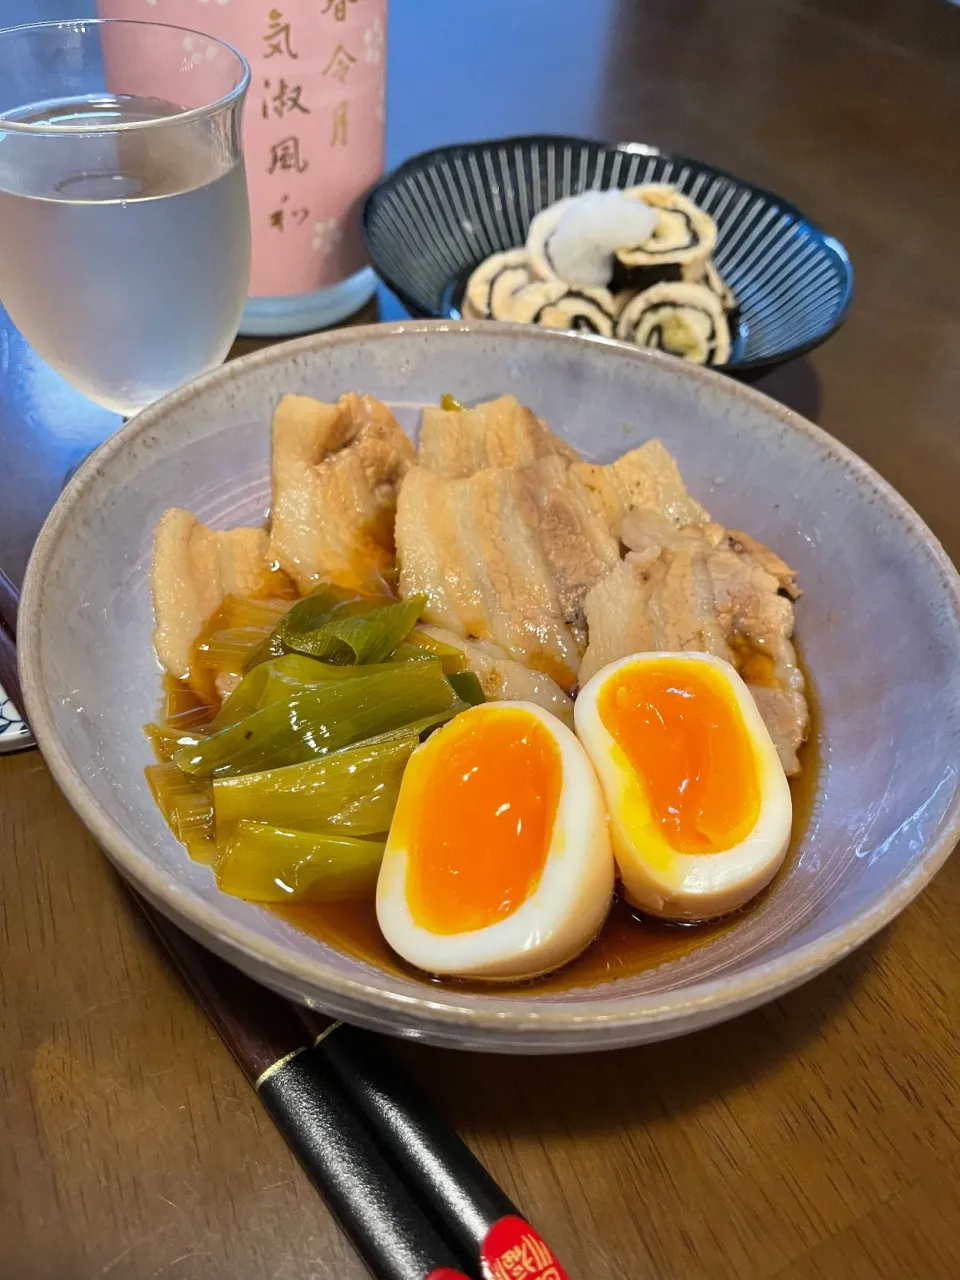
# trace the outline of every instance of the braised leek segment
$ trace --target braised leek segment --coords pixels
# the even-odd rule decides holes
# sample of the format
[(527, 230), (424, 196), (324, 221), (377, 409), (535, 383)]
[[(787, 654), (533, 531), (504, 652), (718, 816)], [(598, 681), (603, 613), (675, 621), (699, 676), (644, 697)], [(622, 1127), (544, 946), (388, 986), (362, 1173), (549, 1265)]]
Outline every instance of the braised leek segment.
[(228, 629), (212, 633), (209, 637), (198, 642), (194, 649), (192, 669), (201, 668), (229, 674), (243, 674), (249, 656), (271, 632), (262, 627)]
[(270, 635), (251, 651), (245, 662), (244, 671), (248, 673), (258, 665), (269, 660), (283, 655), (287, 651), (278, 632), (274, 630)]
[(351, 673), (351, 669), (337, 668), (300, 655), (287, 655), (258, 664), (248, 671), (234, 690), (226, 699), (210, 727), (214, 731), (236, 722), (270, 702), (286, 699), (301, 691), (305, 685), (315, 684), (322, 680), (340, 678)]
[(226, 892), (252, 901), (281, 902), (333, 901), (373, 895), (384, 849), (384, 842), (294, 831), (279, 827), (244, 821), (239, 824), (217, 864), (216, 873), (219, 887)]
[(200, 637), (201, 641), (218, 631), (238, 629), (260, 629), (268, 633), (274, 626), (279, 618), (285, 615), (291, 607), (291, 599), (249, 599), (233, 595), (227, 595), (219, 608), (213, 614)]
[(452, 646), (419, 629), (414, 628), (403, 643), (397, 646), (391, 657), (391, 661), (405, 661), (428, 654), (439, 657), (446, 674), (468, 670), (468, 660), (463, 651)]
[(249, 671), (257, 665), (272, 658), (279, 658), (290, 651), (285, 641), (286, 629), (291, 626), (296, 630), (308, 630), (325, 622), (334, 610), (366, 599), (356, 593), (334, 585), (325, 585), (296, 603), (276, 622), (268, 636), (252, 651), (247, 660), (245, 669)]
[(438, 660), (427, 659), (421, 662), (390, 665), (386, 672), (308, 686), (287, 701), (273, 703), (177, 752), (173, 760), (187, 773), (203, 777), (216, 773), (234, 774), (298, 763), (461, 705)]
[(413, 727), (386, 736), (382, 740), (364, 743), (310, 761), (273, 770), (217, 779), (212, 783), (217, 836), (222, 842), (239, 822), (245, 819), (310, 831), (342, 830), (358, 836), (388, 831), (404, 769), (420, 738)]
[(278, 621), (271, 634), (247, 657), (246, 668), (290, 652), (297, 652), (337, 664), (376, 664), (387, 658), (408, 633), (419, 617), (425, 602), (422, 597), (413, 597), (407, 601), (398, 601), (388, 596), (361, 595), (333, 585), (324, 585), (295, 605)]
[(277, 598), (257, 600), (249, 600), (240, 595), (225, 595), (222, 603), (206, 627), (207, 634), (236, 627), (274, 627), (277, 619), (283, 617), (297, 598), (295, 590), (293, 595), (283, 599)]
[(211, 617), (197, 638), (192, 650), (188, 683), (194, 695), (215, 709), (221, 704), (222, 676), (237, 677), (246, 669), (249, 659), (270, 636), (277, 622), (291, 606), (287, 599), (267, 600), (249, 600), (228, 594)]
[(274, 702), (288, 700), (306, 688), (322, 683), (340, 682), (388, 672), (393, 669), (391, 664), (377, 664), (369, 666), (339, 666), (296, 654), (290, 654), (261, 665), (269, 670), (259, 705), (264, 707)]
[(164, 722), (170, 727), (179, 727), (185, 730), (209, 723), (215, 711), (215, 705), (199, 695), (185, 683), (167, 674), (164, 679)]
[(481, 705), (485, 700), (485, 696), (479, 679), (475, 673), (468, 670), (447, 675), (449, 682), (459, 697), (468, 705)]
[(192, 857), (199, 861), (212, 862), (217, 857), (214, 842), (214, 812), (212, 790), (209, 784), (186, 775), (174, 763), (166, 762), (145, 767), (145, 775), (155, 801), (177, 839), (186, 846)]
[(264, 690), (270, 674), (270, 664), (262, 664), (244, 675), (237, 686), (225, 699), (209, 727), (210, 731), (215, 732), (248, 716), (259, 708)]
[(144, 731), (156, 754), (163, 761), (170, 761), (177, 751), (183, 748), (197, 745), (203, 735), (197, 731), (181, 730), (168, 722), (161, 724), (151, 723), (144, 726)]
[(374, 664), (383, 662), (409, 633), (419, 618), (426, 603), (426, 596), (418, 595), (406, 600), (370, 607), (369, 602), (346, 604), (331, 611), (326, 621), (308, 628), (288, 622), (283, 631), (283, 641), (290, 649), (335, 663)]
[(209, 620), (196, 641), (192, 665), (208, 669), (220, 669), (238, 673), (244, 669), (244, 663), (254, 649), (271, 635), (278, 622), (289, 610), (290, 602), (286, 600), (249, 600), (229, 594)]
[(295, 684), (310, 685), (326, 680), (340, 680), (363, 674), (370, 674), (369, 669), (361, 672), (353, 668), (336, 666), (299, 653), (288, 653), (266, 664), (269, 675), (285, 680), (291, 685)]

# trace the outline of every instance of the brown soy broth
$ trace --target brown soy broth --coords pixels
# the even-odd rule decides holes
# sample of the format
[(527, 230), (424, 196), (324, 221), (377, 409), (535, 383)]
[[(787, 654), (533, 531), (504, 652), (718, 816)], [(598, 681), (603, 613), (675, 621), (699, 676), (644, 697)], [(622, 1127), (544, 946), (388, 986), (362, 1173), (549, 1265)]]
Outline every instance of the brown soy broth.
[[(739, 916), (694, 927), (668, 924), (636, 915), (624, 901), (616, 900), (598, 938), (581, 957), (550, 976), (527, 983), (496, 983), (498, 993), (554, 992), (599, 984), (618, 978), (629, 977), (685, 955), (737, 925)], [(391, 974), (470, 991), (490, 991), (490, 984), (431, 979), (401, 960), (387, 945), (377, 923), (373, 900), (354, 902), (275, 907), (271, 909), (298, 929), (350, 955)]]
[[(773, 892), (796, 859), (797, 849), (812, 816), (820, 770), (819, 735), (814, 690), (808, 676), (807, 690), (811, 719), (809, 738), (799, 752), (803, 772), (791, 782), (793, 821), (791, 842), (784, 864), (773, 883), (742, 910), (722, 919), (694, 926), (669, 924), (635, 912), (621, 899), (615, 903), (596, 941), (582, 956), (552, 975), (532, 982), (496, 984), (498, 994), (520, 994), (556, 992), (598, 985), (620, 978), (628, 978), (678, 960), (737, 927)], [(439, 982), (413, 969), (392, 952), (378, 928), (373, 900), (280, 907), (270, 908), (293, 926), (342, 952), (396, 976), (402, 976), (434, 985)], [(454, 981), (441, 984), (465, 991), (491, 991), (491, 985)]]

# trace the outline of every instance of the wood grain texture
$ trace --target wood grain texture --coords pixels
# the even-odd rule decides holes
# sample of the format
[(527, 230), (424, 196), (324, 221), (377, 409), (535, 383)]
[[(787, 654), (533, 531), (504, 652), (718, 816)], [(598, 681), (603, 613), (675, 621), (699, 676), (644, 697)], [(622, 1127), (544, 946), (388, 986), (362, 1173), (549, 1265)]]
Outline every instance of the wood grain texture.
[[(396, 1), (391, 20), (391, 157), (455, 138), (538, 126), (662, 142), (783, 192), (848, 244), (857, 274), (857, 294), (848, 327), (815, 355), (761, 380), (761, 388), (810, 415), (868, 459), (914, 503), (956, 560), (959, 556), (960, 257), (953, 246), (960, 213), (960, 10), (934, 0), (609, 0), (458, 0), (459, 26), (446, 0)], [(511, 1060), (403, 1046), (402, 1057), (514, 1200), (526, 1210), (580, 1280), (743, 1277), (747, 1280), (944, 1280), (960, 1275), (960, 933), (960, 863), (956, 859), (892, 927), (833, 971), (764, 1010), (681, 1041), (585, 1059)], [(77, 824), (36, 753), (0, 761), (0, 1278), (108, 1277), (112, 1280), (359, 1280), (365, 1274), (209, 1024), (169, 970), (106, 861)], [(6, 329), (0, 415), (0, 564), (18, 576), (41, 515), (82, 446), (113, 428), (115, 418), (82, 409)]]

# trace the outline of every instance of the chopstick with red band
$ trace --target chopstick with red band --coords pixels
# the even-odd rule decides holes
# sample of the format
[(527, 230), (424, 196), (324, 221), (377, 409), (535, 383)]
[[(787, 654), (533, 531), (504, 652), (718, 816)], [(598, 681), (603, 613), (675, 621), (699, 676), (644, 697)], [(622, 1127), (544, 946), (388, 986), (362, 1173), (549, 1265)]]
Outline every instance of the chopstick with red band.
[(311, 1049), (310, 1039), (289, 1005), (201, 947), (140, 898), (134, 895), (177, 970), (220, 1034), (293, 1151), (350, 1238), (376, 1280), (470, 1280), (458, 1267), (458, 1258), (414, 1200), (375, 1143), (373, 1135), (352, 1108), (330, 1068)]
[(420, 1090), (398, 1066), (381, 1037), (361, 1029), (326, 1019), (306, 1009), (297, 1009), (300, 1016), (315, 1035), (314, 1052), (331, 1066), (342, 1089), (365, 1119), (415, 1192), (434, 1214), (460, 1255), (479, 1269), (486, 1280), (568, 1280), (567, 1273), (549, 1247), (452, 1128), (438, 1114)]
[[(570, 1280), (554, 1254), (466, 1146), (397, 1066), (380, 1037), (290, 1006), (202, 948), (134, 894), (174, 964), (246, 1074), (273, 1119), (377, 1280), (485, 1280)], [(459, 1260), (468, 1263), (470, 1275), (456, 1268)]]

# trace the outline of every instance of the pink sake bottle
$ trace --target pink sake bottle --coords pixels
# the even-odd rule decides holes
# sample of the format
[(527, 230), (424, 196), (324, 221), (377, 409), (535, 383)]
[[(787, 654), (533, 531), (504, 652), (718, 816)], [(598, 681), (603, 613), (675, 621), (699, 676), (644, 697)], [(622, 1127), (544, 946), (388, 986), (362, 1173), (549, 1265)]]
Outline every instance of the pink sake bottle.
[[(364, 305), (376, 290), (375, 275), (366, 262), (359, 229), (359, 201), (383, 170), (387, 0), (98, 0), (100, 17), (150, 20), (202, 31), (236, 46), (248, 59), (253, 74), (242, 129), (252, 222), (252, 268), (250, 294), (239, 332), (249, 335), (276, 335), (306, 331), (337, 323)], [(187, 34), (184, 39), (184, 57), (202, 57)]]

